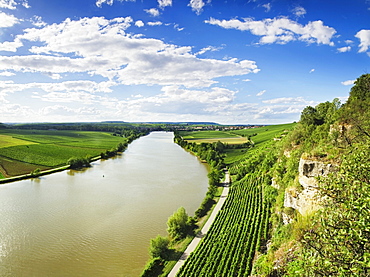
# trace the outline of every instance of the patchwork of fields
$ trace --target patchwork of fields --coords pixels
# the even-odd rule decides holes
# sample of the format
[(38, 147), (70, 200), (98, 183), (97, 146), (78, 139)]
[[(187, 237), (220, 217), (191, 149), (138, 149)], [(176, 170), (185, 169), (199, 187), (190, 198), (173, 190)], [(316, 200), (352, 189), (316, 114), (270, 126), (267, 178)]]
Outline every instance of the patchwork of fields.
[(125, 138), (114, 136), (108, 133), (100, 132), (75, 131), (31, 130), (7, 130), (0, 130), (0, 178), (17, 176), (18, 175), (27, 174), (36, 169), (45, 170), (65, 165), (69, 158), (74, 157), (99, 156), (102, 151), (116, 147), (118, 143), (125, 141)]
[(179, 133), (186, 141), (199, 144), (202, 143), (211, 143), (219, 141), (225, 144), (242, 144), (251, 140), (254, 147), (252, 148), (225, 149), (225, 163), (230, 164), (244, 159), (247, 151), (253, 151), (275, 139), (278, 139), (286, 133), (284, 132), (291, 129), (295, 126), (294, 122), (289, 124), (284, 124), (267, 126), (248, 129), (220, 131), (197, 131), (187, 132), (183, 131)]

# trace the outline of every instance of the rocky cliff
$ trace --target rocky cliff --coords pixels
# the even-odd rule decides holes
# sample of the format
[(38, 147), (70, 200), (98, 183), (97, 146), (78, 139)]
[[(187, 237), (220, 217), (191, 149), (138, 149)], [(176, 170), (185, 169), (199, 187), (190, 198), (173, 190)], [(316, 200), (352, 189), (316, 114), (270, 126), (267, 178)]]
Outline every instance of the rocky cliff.
[[(298, 180), (303, 189), (299, 190), (292, 188), (287, 188), (285, 192), (284, 203), (284, 207), (290, 207), (298, 211), (300, 214), (305, 215), (313, 210), (317, 210), (320, 206), (320, 200), (317, 193), (317, 188), (318, 184), (317, 177), (326, 176), (336, 168), (331, 164), (315, 160), (301, 158), (299, 164), (299, 173)], [(289, 219), (284, 221), (289, 222)]]

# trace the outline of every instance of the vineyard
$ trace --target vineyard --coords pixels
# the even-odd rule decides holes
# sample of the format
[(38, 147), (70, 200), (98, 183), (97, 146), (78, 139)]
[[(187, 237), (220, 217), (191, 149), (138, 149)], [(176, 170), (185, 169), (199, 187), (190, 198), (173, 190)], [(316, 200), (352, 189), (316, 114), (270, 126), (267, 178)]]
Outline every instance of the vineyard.
[(269, 214), (269, 204), (264, 201), (263, 191), (264, 186), (270, 182), (269, 178), (261, 178), (256, 173), (248, 175), (240, 181), (233, 184), (223, 208), (218, 214), (211, 228), (196, 250), (188, 258), (185, 263), (176, 276), (180, 277), (199, 276), (248, 276), (251, 272), (255, 251), (259, 245), (261, 240), (267, 237)]

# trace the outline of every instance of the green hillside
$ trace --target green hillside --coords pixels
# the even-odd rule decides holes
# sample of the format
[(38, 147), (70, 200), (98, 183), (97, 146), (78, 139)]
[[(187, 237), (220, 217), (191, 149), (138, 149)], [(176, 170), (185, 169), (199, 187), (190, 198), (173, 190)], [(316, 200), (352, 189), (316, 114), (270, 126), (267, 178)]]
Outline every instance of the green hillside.
[[(299, 124), (285, 126), (284, 130), (279, 126), (268, 126), (260, 129), (232, 131), (234, 134), (247, 136), (256, 143), (243, 149), (229, 149), (218, 142), (200, 147), (188, 142), (181, 141), (181, 145), (205, 157), (214, 152), (213, 156), (219, 157), (215, 166), (227, 165), (233, 181), (224, 209), (218, 214), (214, 223), (200, 245), (180, 270), (177, 276), (349, 276), (370, 276), (370, 92), (370, 74), (365, 74), (358, 78), (350, 93), (348, 101), (342, 105), (337, 98), (330, 102), (321, 103), (314, 107), (307, 106), (302, 112)], [(223, 161), (219, 158), (226, 154)]]

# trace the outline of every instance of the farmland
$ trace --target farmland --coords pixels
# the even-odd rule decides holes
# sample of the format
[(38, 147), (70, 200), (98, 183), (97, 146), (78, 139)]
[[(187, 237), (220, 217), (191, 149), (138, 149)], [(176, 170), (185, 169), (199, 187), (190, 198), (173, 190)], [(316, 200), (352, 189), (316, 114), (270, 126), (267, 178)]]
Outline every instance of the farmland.
[(211, 228), (194, 253), (191, 254), (176, 276), (180, 277), (199, 276), (247, 276), (250, 274), (255, 250), (259, 245), (260, 239), (265, 239), (267, 235), (267, 231), (269, 214), (269, 204), (263, 200), (263, 185), (270, 180), (265, 180), (253, 175), (238, 182), (232, 185), (231, 190), (222, 210), (218, 214)]
[(112, 134), (104, 132), (80, 131), (33, 130), (9, 129), (2, 129), (0, 132), (0, 178), (17, 176), (18, 175), (27, 174), (36, 169), (44, 170), (66, 165), (67, 160), (72, 157), (99, 156), (101, 152), (105, 151), (114, 147), (120, 142), (124, 142), (127, 140), (119, 136), (113, 136)]
[[(272, 125), (255, 128), (234, 130), (232, 129), (221, 131), (195, 131), (189, 132), (181, 131), (180, 134), (186, 142), (199, 144), (202, 143), (213, 143), (219, 141), (225, 144), (234, 145), (239, 145), (247, 143), (251, 144), (244, 147), (237, 147), (233, 148), (231, 147), (224, 149), (225, 158), (224, 162), (228, 165), (238, 162), (245, 159), (248, 159), (250, 152), (256, 151), (259, 148), (264, 146), (275, 139), (279, 139), (285, 135), (286, 131), (290, 130), (294, 127), (295, 123), (288, 124)], [(246, 155), (247, 151), (249, 155)]]

